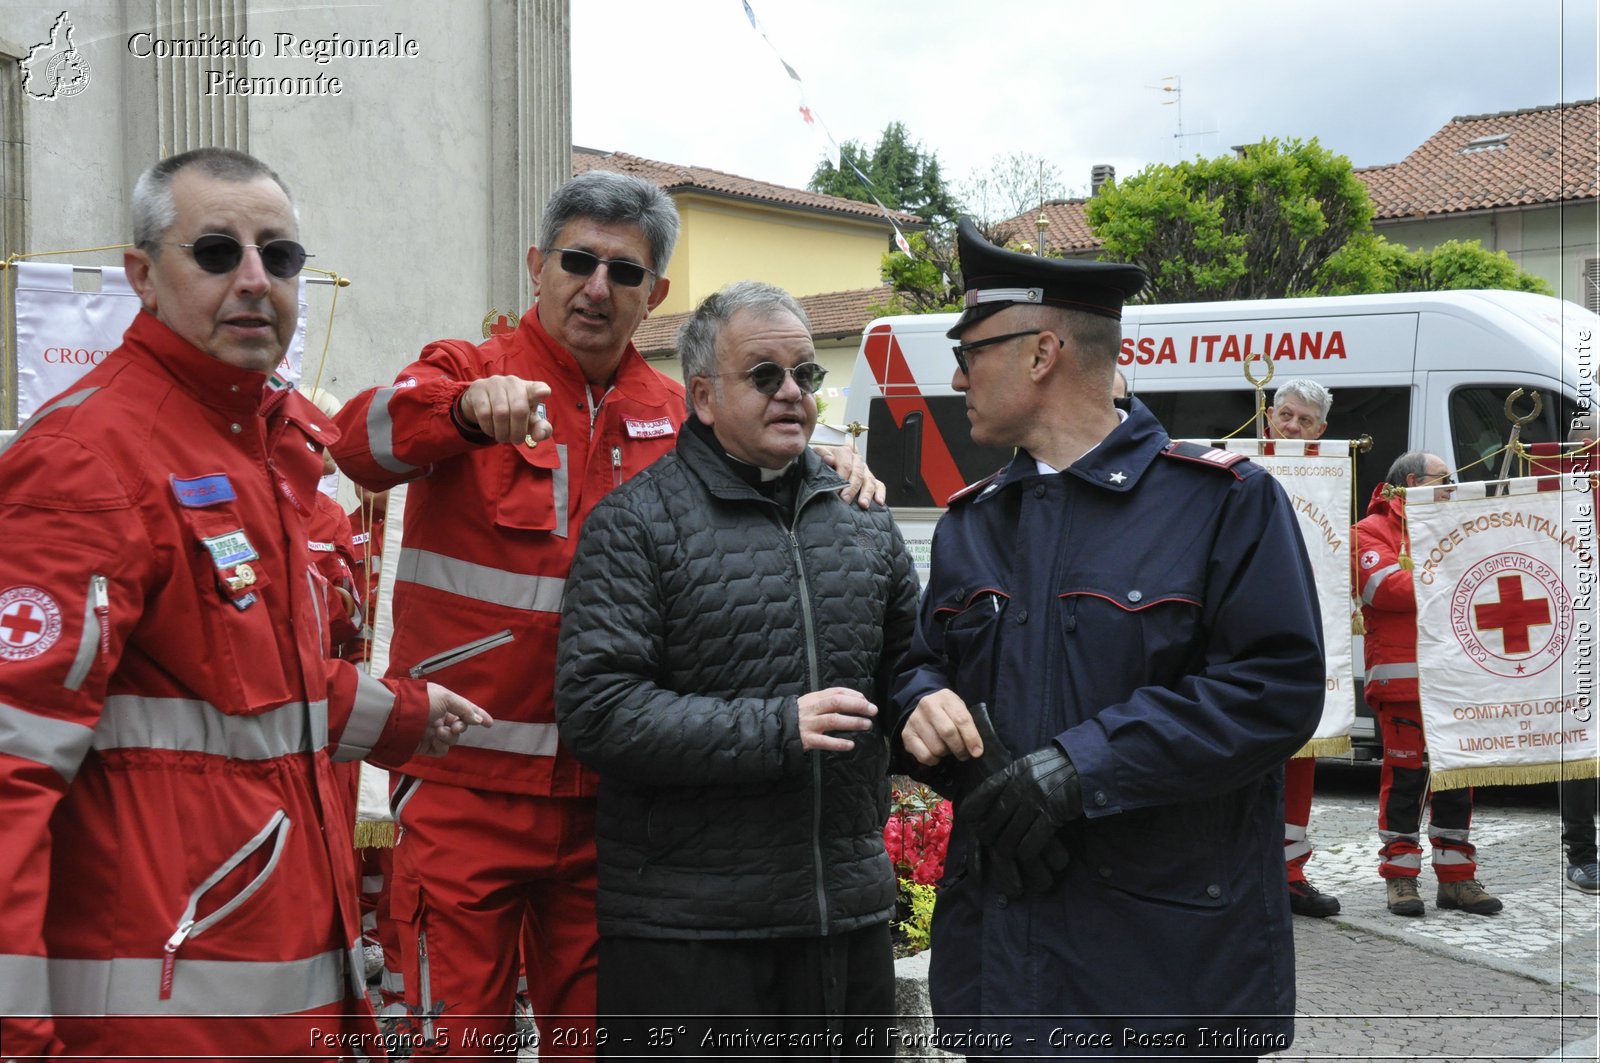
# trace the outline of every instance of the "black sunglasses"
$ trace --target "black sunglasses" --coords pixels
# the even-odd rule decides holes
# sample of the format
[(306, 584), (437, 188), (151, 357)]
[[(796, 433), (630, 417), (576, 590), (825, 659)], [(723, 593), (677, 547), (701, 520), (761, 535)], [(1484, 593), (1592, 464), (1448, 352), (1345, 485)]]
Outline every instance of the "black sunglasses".
[(959, 369), (964, 374), (969, 374), (969, 354), (995, 344), (1022, 337), (1041, 334), (1045, 329), (1013, 332), (953, 346), (952, 351)]
[(626, 287), (639, 287), (647, 274), (655, 275), (655, 271), (638, 263), (617, 259), (602, 259), (589, 252), (576, 249), (555, 248), (562, 269), (571, 275), (584, 277), (591, 276), (600, 264), (606, 265), (609, 279), (619, 285)]
[(264, 245), (245, 244), (226, 234), (211, 233), (199, 236), (193, 243), (177, 243), (176, 246), (190, 250), (197, 264), (206, 272), (219, 275), (231, 273), (239, 266), (246, 248), (258, 250), (264, 269), (270, 274), (281, 279), (291, 278), (299, 274), (310, 256), (301, 244), (287, 239), (273, 240)]
[(721, 374), (727, 376), (745, 376), (760, 394), (774, 396), (782, 387), (787, 376), (792, 376), (799, 388), (807, 394), (815, 394), (820, 388), (827, 373), (826, 369), (816, 362), (804, 362), (792, 368), (786, 368), (772, 362), (762, 362), (741, 373)]

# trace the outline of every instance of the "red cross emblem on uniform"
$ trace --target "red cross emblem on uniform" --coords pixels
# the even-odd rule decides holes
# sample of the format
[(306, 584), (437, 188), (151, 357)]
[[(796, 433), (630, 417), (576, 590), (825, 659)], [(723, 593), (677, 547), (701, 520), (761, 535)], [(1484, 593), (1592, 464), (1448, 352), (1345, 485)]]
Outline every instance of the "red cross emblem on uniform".
[(59, 638), (61, 631), (61, 613), (53, 599), (43, 591), (34, 587), (14, 587), (0, 594), (0, 659), (15, 660), (31, 658), (48, 650)]

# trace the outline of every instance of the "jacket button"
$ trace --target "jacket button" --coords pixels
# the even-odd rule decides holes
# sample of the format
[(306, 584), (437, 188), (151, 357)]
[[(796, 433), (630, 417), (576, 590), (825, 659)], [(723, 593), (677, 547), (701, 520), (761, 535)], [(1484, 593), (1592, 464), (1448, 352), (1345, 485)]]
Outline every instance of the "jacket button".
[(996, 903), (997, 907), (1003, 909), (1008, 907), (1009, 901), (1007, 897), (1003, 894), (1002, 894), (997, 897)]
[(1142, 592), (1136, 589), (1128, 591), (1126, 596), (1129, 601), (1136, 603), (1142, 600)]
[(1108, 878), (1112, 877), (1113, 872), (1111, 867), (1107, 866), (1100, 866), (1098, 869), (1098, 874), (1103, 878)]
[(1035, 497), (1042, 499), (1045, 495), (1046, 491), (1045, 485), (1041, 484), (1035, 487), (1034, 491)]
[(242, 426), (238, 423), (230, 423), (230, 429), (233, 434), (240, 434), (242, 431)]
[(1206, 887), (1206, 892), (1209, 897), (1213, 899), (1219, 898), (1222, 892), (1220, 886), (1213, 884)]
[(1028, 611), (1025, 609), (1018, 611), (1016, 622), (1020, 625), (1026, 623), (1028, 618)]
[(1094, 803), (1099, 807), (1105, 807), (1109, 802), (1106, 793), (1102, 790), (1096, 790), (1093, 796)]

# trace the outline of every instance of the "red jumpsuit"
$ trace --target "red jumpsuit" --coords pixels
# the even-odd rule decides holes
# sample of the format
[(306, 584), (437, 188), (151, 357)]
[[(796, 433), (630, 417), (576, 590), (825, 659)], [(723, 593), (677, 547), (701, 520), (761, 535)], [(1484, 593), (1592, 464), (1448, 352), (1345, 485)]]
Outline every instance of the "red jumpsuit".
[(422, 683), (382, 683), (323, 657), (325, 630), (306, 540), (306, 517), (321, 467), (316, 451), (335, 435), (320, 411), (293, 391), (268, 391), (265, 375), (218, 362), (142, 311), (108, 359), (33, 417), (0, 460), (0, 504), (7, 546), (0, 554), (0, 869), (0, 1039), (6, 1056), (62, 1053), (128, 1059), (140, 1050), (209, 1059), (245, 1051), (266, 1056), (340, 1057), (378, 1033), (350, 952), (359, 935), (353, 860), (332, 761), (413, 751), (427, 724), (427, 697)]
[[(1416, 607), (1412, 571), (1399, 563), (1404, 529), (1404, 497), (1385, 498), (1381, 484), (1369, 503), (1366, 517), (1355, 526), (1352, 547), (1353, 585), (1360, 595), (1365, 626), (1366, 700), (1377, 716), (1383, 740), (1379, 803), (1380, 876), (1384, 878), (1418, 877), (1421, 863), (1420, 830), (1421, 806), (1428, 782), (1416, 666)], [(1433, 792), (1430, 803), (1429, 838), (1435, 875), (1442, 883), (1476, 878), (1475, 850), (1469, 832), (1472, 809), (1472, 790), (1464, 788)]]
[[(410, 480), (393, 601), (394, 629), (389, 674), (428, 675), (486, 707), (495, 727), (464, 741), (440, 760), (405, 763), (394, 797), (401, 840), (395, 851), (390, 915), (401, 925), (407, 1004), (431, 1016), (424, 1031), (448, 1030), (448, 1052), (468, 1051), (472, 1039), (507, 1045), (519, 964), (518, 941), (527, 934), (529, 994), (543, 1034), (540, 1055), (591, 1054), (596, 954), (594, 800), (597, 777), (557, 741), (553, 684), (560, 604), (572, 555), (585, 516), (608, 491), (670, 450), (686, 413), (682, 386), (652, 369), (631, 345), (604, 395), (591, 391), (576, 360), (544, 331), (533, 308), (515, 329), (475, 346), (455, 340), (433, 344), (388, 387), (367, 390), (345, 405), (336, 422), (346, 435), (333, 452), (343, 471), (375, 491)], [(472, 380), (499, 373), (545, 382), (553, 389), (546, 405), (555, 436), (537, 444), (495, 445), (455, 421), (455, 401)]]

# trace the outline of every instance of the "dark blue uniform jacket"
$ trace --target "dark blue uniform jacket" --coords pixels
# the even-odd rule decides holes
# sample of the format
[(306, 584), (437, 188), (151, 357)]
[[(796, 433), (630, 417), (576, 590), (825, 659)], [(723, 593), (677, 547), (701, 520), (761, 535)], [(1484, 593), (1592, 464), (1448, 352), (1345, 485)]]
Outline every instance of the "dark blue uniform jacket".
[[(1285, 492), (1261, 467), (1186, 444), (1171, 452), (1169, 436), (1144, 406), (1133, 399), (1128, 418), (1098, 446), (1060, 475), (1041, 475), (1025, 452), (997, 476), (954, 500), (933, 536), (931, 578), (894, 700), (902, 721), (924, 695), (948, 686), (968, 703), (987, 702), (1000, 739), (1016, 757), (1057, 742), (1079, 770), (1086, 817), (1065, 829), (1073, 863), (1051, 893), (1011, 902), (983, 886), (966, 855), (974, 843), (958, 809), (947, 873), (934, 919), (931, 988), (942, 1031), (1012, 1035), (1011, 1054), (1095, 1054), (1091, 1051), (1251, 1055), (1286, 1047), (1293, 1033), (1293, 945), (1284, 876), (1281, 764), (1313, 734), (1324, 700), (1322, 637), (1311, 569)], [(998, 1055), (991, 1043), (971, 1055)]]

